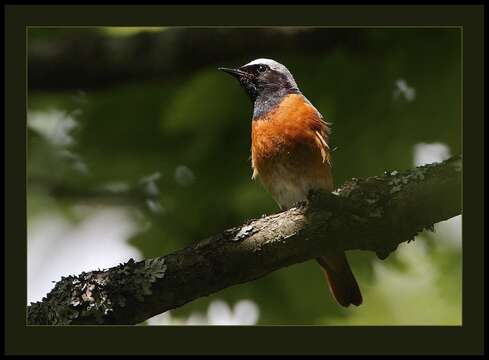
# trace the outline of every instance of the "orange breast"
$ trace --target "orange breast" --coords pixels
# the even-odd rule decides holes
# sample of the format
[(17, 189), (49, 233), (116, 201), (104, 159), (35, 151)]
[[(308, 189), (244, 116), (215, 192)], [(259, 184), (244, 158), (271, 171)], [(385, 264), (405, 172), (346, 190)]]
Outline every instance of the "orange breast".
[(331, 191), (333, 187), (327, 142), (327, 135), (328, 131), (325, 123), (315, 108), (300, 94), (292, 94), (287, 96), (277, 108), (262, 118), (254, 120), (252, 124), (252, 157), (253, 177), (259, 175), (263, 183), (282, 208), (288, 208), (298, 201), (305, 200), (310, 189), (319, 188)]

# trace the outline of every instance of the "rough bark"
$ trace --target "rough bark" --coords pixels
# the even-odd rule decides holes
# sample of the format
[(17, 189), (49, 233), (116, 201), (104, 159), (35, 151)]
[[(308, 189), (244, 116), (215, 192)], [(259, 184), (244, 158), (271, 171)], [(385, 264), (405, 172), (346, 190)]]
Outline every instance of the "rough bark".
[(137, 262), (133, 260), (110, 269), (90, 272), (63, 278), (43, 300), (28, 306), (28, 324), (135, 324), (165, 311), (176, 308), (197, 298), (211, 294), (227, 287), (260, 278), (275, 270), (318, 257), (331, 251), (356, 249), (375, 251), (381, 260), (397, 248), (399, 243), (412, 240), (417, 233), (438, 223), (461, 213), (461, 181), (462, 161), (459, 155), (442, 163), (432, 164), (402, 172), (395, 171), (364, 179), (352, 179), (333, 193), (310, 193), (308, 204), (300, 204), (290, 210), (250, 221), (244, 225), (232, 228), (166, 256)]

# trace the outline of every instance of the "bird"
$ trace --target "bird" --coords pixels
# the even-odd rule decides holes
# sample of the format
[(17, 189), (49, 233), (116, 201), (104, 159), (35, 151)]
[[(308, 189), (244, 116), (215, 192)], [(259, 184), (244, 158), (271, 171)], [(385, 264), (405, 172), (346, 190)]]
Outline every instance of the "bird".
[[(329, 142), (331, 125), (302, 93), (290, 71), (283, 64), (271, 59), (259, 58), (237, 68), (219, 67), (218, 69), (235, 77), (247, 93), (253, 104), (253, 111), (251, 125), (251, 155), (252, 179), (260, 178), (261, 182), (277, 203), (281, 210), (286, 210), (300, 203), (307, 203), (309, 192), (314, 190), (333, 191), (332, 163)], [(349, 264), (345, 252), (339, 251), (316, 258), (324, 272), (331, 292), (339, 305), (346, 307), (352, 304), (358, 306), (362, 304), (362, 297), (360, 289)]]

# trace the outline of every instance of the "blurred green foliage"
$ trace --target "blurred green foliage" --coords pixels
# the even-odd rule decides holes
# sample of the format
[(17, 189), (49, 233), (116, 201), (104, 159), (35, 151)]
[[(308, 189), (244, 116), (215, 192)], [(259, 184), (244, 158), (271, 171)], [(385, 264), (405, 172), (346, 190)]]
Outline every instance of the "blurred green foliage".
[[(235, 57), (225, 62), (176, 73), (167, 79), (124, 84), (102, 89), (55, 92), (29, 91), (28, 112), (57, 109), (74, 118), (77, 122), (69, 152), (78, 156), (88, 171), (75, 166), (73, 156), (60, 156), (59, 149), (30, 128), (28, 135), (28, 201), (30, 218), (55, 206), (70, 207), (89, 198), (94, 202), (106, 200), (93, 195), (93, 191), (108, 183), (121, 182), (137, 188), (144, 177), (158, 172), (161, 176), (153, 181), (159, 190), (153, 198), (159, 205), (159, 212), (145, 202), (120, 195), (134, 210), (145, 225), (144, 230), (129, 241), (147, 258), (171, 252), (226, 228), (277, 210), (275, 203), (259, 183), (251, 180), (250, 157), (250, 122), (252, 105), (237, 82), (215, 69), (219, 66), (241, 65)], [(420, 142), (441, 142), (448, 145), (452, 153), (461, 153), (461, 112), (460, 33), (458, 29), (349, 29), (363, 34), (361, 47), (339, 46), (320, 54), (312, 54), (293, 48), (277, 54), (270, 43), (270, 53), (291, 70), (303, 92), (333, 125), (332, 146), (338, 147), (333, 156), (333, 170), (337, 186), (349, 178), (380, 174), (387, 169), (405, 169), (413, 166), (413, 146)], [(230, 288), (186, 305), (172, 312), (177, 316), (184, 316), (195, 310), (204, 311), (212, 299), (221, 298), (233, 303), (243, 298), (252, 299), (260, 308), (260, 324), (425, 324), (461, 324), (461, 249), (447, 250), (443, 245), (419, 249), (419, 242), (431, 244), (428, 235), (382, 262), (367, 252), (350, 252), (349, 257), (364, 294), (365, 305), (358, 309), (343, 310), (334, 303), (319, 267), (312, 261), (275, 272), (263, 279)], [(36, 41), (49, 38), (54, 45), (68, 33), (65, 29), (29, 29), (30, 49), (35, 49)], [(403, 79), (415, 92), (415, 98), (410, 100), (401, 95), (395, 96), (396, 82)], [(114, 31), (99, 28), (108, 37), (137, 33), (138, 29)], [(249, 60), (270, 54), (243, 54)], [(209, 43), (209, 49), (221, 52), (219, 44)], [(46, 192), (54, 187), (63, 188), (56, 195)], [(326, 38), (330, 35), (330, 29), (320, 29)], [(197, 42), (199, 29), (192, 29)]]

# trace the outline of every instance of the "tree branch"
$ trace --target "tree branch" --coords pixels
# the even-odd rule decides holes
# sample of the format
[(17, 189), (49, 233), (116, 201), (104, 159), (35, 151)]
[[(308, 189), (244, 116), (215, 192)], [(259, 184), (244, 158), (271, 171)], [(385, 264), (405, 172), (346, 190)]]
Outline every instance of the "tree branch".
[(136, 262), (132, 259), (127, 263), (102, 271), (95, 271), (62, 278), (42, 301), (28, 305), (28, 324), (136, 324), (153, 316), (233, 285), (244, 283), (264, 276), (275, 270), (318, 257), (332, 251), (357, 249), (374, 251), (383, 259), (402, 242), (412, 240), (417, 233), (438, 223), (461, 213), (461, 179), (462, 163), (460, 155), (441, 163), (431, 164), (400, 173), (396, 171), (379, 176), (348, 181), (334, 193), (311, 193), (308, 204), (301, 204), (287, 211), (253, 220), (241, 226), (226, 230), (221, 233), (163, 257)]

